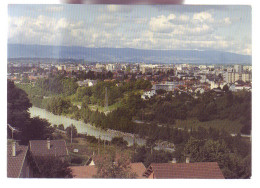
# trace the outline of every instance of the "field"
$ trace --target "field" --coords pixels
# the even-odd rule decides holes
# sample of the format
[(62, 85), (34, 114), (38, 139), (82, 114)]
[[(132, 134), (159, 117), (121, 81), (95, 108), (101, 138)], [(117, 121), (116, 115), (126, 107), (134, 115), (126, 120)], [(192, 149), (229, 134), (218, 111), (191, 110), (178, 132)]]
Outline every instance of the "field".
[(185, 120), (176, 120), (175, 124), (172, 126), (180, 128), (184, 128), (191, 129), (189, 128), (196, 129), (200, 126), (206, 128), (207, 128), (211, 127), (216, 129), (221, 130), (223, 129), (229, 133), (239, 133), (243, 125), (238, 121), (233, 121), (225, 119), (223, 120), (213, 120), (205, 122), (200, 122), (199, 120), (195, 119), (189, 119)]
[[(88, 108), (89, 106), (90, 110), (95, 111), (98, 109), (99, 112), (106, 112), (106, 107), (95, 105), (89, 105)], [(120, 102), (116, 102), (118, 103), (114, 103), (113, 105), (108, 106), (108, 111), (110, 112), (117, 109), (119, 106), (120, 108), (121, 103)]]

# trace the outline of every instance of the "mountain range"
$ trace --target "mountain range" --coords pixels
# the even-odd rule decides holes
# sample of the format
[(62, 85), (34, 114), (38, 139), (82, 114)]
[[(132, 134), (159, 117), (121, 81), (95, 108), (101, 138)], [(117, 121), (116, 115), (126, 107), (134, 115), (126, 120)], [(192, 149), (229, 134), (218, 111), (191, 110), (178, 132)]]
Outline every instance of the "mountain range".
[(252, 56), (220, 51), (208, 50), (203, 51), (197, 50), (151, 50), (145, 49), (123, 48), (93, 48), (74, 46), (61, 46), (39, 45), (12, 44), (8, 44), (7, 49), (8, 54), (7, 55), (8, 58), (42, 58), (65, 59), (83, 59), (88, 62), (127, 62), (132, 63), (136, 62), (155, 63), (172, 63), (176, 64), (181, 63), (208, 64), (251, 64), (252, 60)]

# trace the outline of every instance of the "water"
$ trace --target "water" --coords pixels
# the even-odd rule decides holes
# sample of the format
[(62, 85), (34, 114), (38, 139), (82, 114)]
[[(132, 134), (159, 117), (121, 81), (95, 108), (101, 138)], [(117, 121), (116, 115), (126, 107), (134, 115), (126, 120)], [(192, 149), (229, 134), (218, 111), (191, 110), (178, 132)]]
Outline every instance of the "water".
[[(133, 136), (131, 136), (131, 134), (124, 133), (117, 131), (107, 131), (100, 129), (97, 128), (88, 123), (86, 123), (72, 119), (68, 118), (64, 116), (55, 115), (47, 111), (47, 110), (32, 106), (29, 110), (31, 117), (34, 117), (39, 116), (40, 118), (47, 119), (52, 125), (57, 124), (55, 125), (63, 124), (65, 129), (71, 125), (72, 124), (77, 128), (77, 132), (80, 133), (87, 133), (87, 135), (95, 136), (97, 138), (101, 138), (99, 139), (111, 141), (113, 137), (120, 136), (129, 143), (127, 144), (129, 145), (133, 145)], [(135, 138), (135, 142), (139, 145), (143, 145), (145, 144), (145, 140), (140, 138)]]

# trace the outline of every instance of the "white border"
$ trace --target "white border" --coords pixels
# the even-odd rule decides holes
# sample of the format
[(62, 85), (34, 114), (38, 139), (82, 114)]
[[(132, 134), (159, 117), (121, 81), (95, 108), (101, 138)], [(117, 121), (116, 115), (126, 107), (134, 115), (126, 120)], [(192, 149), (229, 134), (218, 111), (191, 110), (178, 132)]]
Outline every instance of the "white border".
[(257, 187), (257, 183), (259, 183), (259, 170), (260, 166), (259, 162), (260, 160), (258, 142), (259, 144), (259, 129), (258, 118), (259, 114), (258, 110), (259, 102), (259, 82), (258, 84), (260, 74), (258, 74), (260, 64), (259, 57), (260, 52), (259, 43), (259, 24), (260, 12), (258, 0), (187, 0), (183, 3), (187, 4), (200, 5), (198, 4), (215, 5), (252, 5), (252, 39), (253, 39), (252, 43), (253, 77), (253, 131), (252, 135), (253, 151), (253, 165), (252, 178), (249, 180), (178, 180), (102, 180), (57, 180), (50, 179), (46, 180), (30, 179), (7, 179), (6, 175), (6, 100), (6, 79), (7, 41), (7, 4), (14, 4), (12, 3), (21, 4), (55, 4), (61, 2), (58, 0), (9, 0), (0, 3), (1, 29), (0, 41), (1, 47), (1, 66), (0, 70), (1, 82), (0, 86), (1, 100), (1, 129), (1, 138), (0, 151), (4, 151), (1, 155), (0, 169), (1, 187), (23, 186), (34, 187), (45, 187), (51, 184), (51, 187), (60, 186), (71, 187), (92, 187), (96, 188), (100, 186), (107, 187), (132, 187), (137, 186), (148, 187), (189, 187), (193, 188), (198, 187), (229, 187), (233, 186), (240, 187)]

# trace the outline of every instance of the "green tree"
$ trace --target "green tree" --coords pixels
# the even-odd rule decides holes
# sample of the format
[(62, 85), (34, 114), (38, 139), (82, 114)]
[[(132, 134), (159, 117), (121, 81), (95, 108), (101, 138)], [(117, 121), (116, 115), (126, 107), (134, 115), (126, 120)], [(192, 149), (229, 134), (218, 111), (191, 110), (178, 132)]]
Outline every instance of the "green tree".
[(229, 90), (229, 88), (227, 84), (223, 86), (223, 90), (224, 92), (228, 92)]
[(225, 163), (225, 155), (230, 152), (229, 151), (224, 141), (219, 141), (221, 140), (214, 141), (210, 139), (206, 141), (202, 149), (202, 161), (213, 162), (218, 162), (220, 168), (223, 168)]
[(111, 143), (117, 146), (121, 147), (126, 148), (128, 144), (127, 141), (126, 141), (121, 137), (113, 137), (111, 141)]
[(28, 110), (31, 106), (31, 104), (28, 98), (26, 93), (22, 90), (16, 87), (13, 82), (12, 82), (8, 80), (7, 101), (7, 123), (14, 127), (18, 128), (20, 130), (20, 134), (13, 138), (16, 139), (20, 139), (22, 144), (27, 144), (29, 140), (44, 139), (51, 137), (53, 130), (50, 126), (50, 123), (46, 120), (39, 118), (40, 117), (31, 118), (29, 113)]
[(42, 119), (38, 117), (35, 117), (30, 119), (30, 123), (25, 125), (22, 130), (21, 138), (21, 142), (25, 144), (29, 142), (29, 140), (44, 140), (52, 137), (53, 130), (49, 123), (46, 119)]
[(204, 142), (200, 140), (196, 139), (192, 137), (190, 137), (190, 138), (186, 144), (185, 143), (184, 151), (184, 155), (185, 155), (189, 156), (191, 161), (194, 162), (198, 162), (202, 160), (201, 156), (202, 158), (201, 152)]
[(73, 138), (77, 137), (77, 131), (76, 127), (72, 124), (70, 126), (65, 129), (67, 137), (69, 137), (70, 139), (71, 135), (71, 133)]
[(35, 175), (38, 178), (72, 178), (71, 170), (69, 167), (69, 163), (65, 160), (66, 161), (62, 161), (60, 158), (54, 157), (37, 157), (36, 160), (37, 165), (38, 163), (39, 173)]
[(77, 91), (78, 85), (75, 80), (70, 78), (65, 78), (67, 79), (63, 79), (62, 82), (63, 89), (63, 93), (68, 96), (73, 94)]
[(93, 176), (96, 178), (136, 178), (137, 175), (131, 171), (130, 160), (125, 156), (124, 155), (120, 156), (121, 157), (117, 159), (116, 160), (115, 155), (105, 155), (105, 156), (98, 158), (96, 163), (97, 169), (97, 175)]
[(59, 124), (58, 127), (58, 129), (63, 130), (64, 130), (64, 125), (63, 124)]
[(21, 89), (17, 88), (12, 81), (8, 80), (7, 87), (7, 123), (14, 127), (16, 127), (19, 129), (23, 129), (23, 127), (29, 124), (30, 124), (30, 115), (28, 111), (28, 110), (32, 105), (29, 100), (27, 95), (26, 92)]

